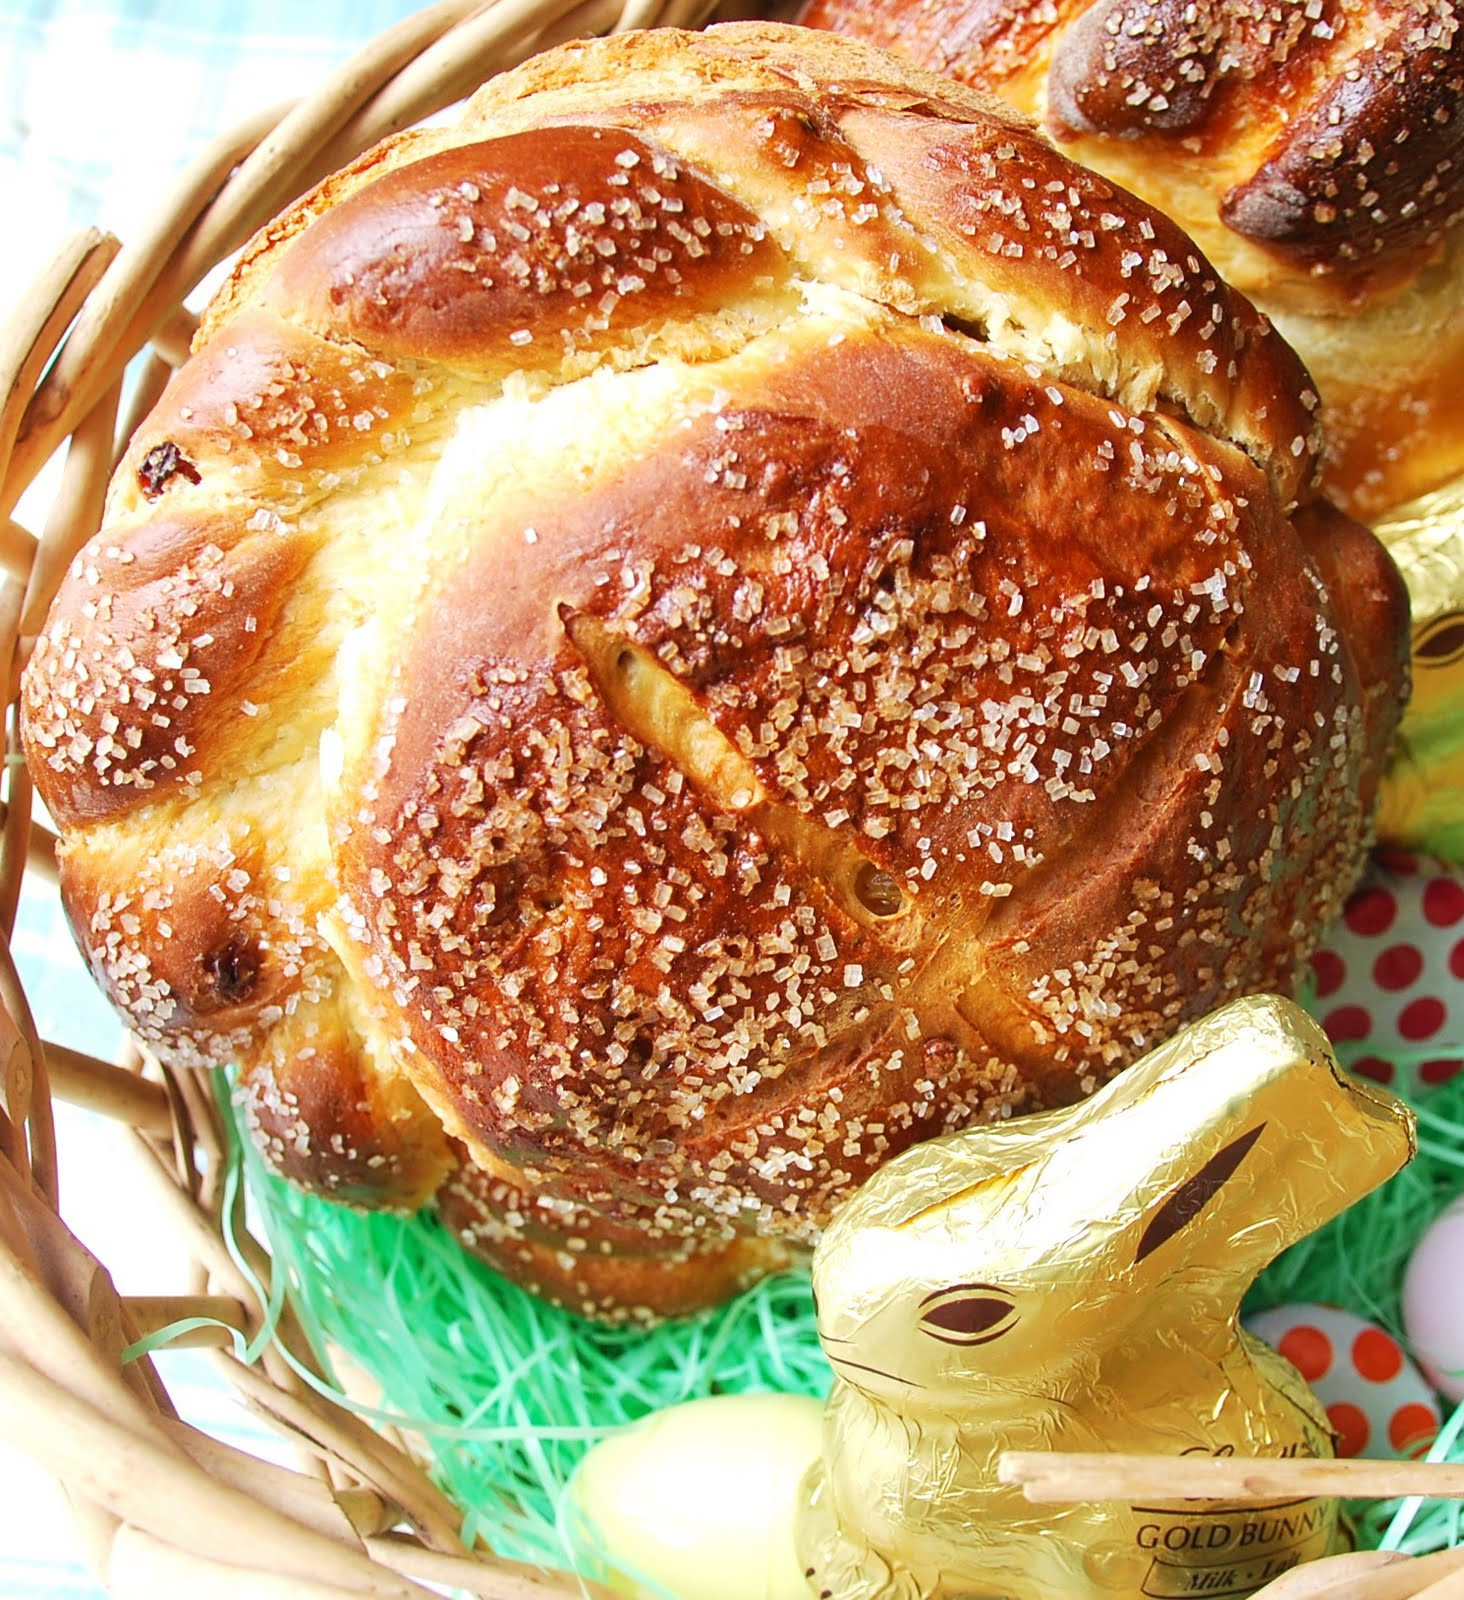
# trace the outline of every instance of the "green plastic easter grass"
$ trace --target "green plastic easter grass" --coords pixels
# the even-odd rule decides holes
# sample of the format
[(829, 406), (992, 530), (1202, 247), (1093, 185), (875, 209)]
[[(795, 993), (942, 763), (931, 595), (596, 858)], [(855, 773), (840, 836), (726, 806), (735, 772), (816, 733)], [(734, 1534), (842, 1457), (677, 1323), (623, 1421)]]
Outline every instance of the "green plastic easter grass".
[[(1399, 1299), (1403, 1275), (1415, 1243), (1433, 1218), (1464, 1191), (1464, 1079), (1464, 1074), (1418, 1094), (1404, 1093), (1418, 1116), (1419, 1152), (1414, 1161), (1386, 1185), (1287, 1252), (1257, 1281), (1245, 1309), (1261, 1310), (1278, 1304), (1315, 1301), (1345, 1307), (1403, 1337)], [(1362, 1504), (1353, 1508), (1359, 1544), (1423, 1553), (1461, 1542), (1463, 1507), (1459, 1503), (1411, 1500)], [(1427, 1458), (1464, 1462), (1464, 1407), (1460, 1407), (1445, 1423)], [(1403, 1082), (1409, 1079), (1409, 1057), (1394, 1055)]]
[(710, 1394), (754, 1392), (826, 1393), (831, 1374), (817, 1341), (807, 1274), (781, 1274), (715, 1311), (647, 1331), (602, 1328), (550, 1307), (468, 1258), (435, 1218), (360, 1214), (297, 1192), (265, 1170), (250, 1141), (234, 1139), (232, 1159), (244, 1170), (251, 1206), (251, 1223), (268, 1242), (281, 1281), (325, 1362), (338, 1350), (390, 1399), (378, 1411), (332, 1394), (375, 1423), (392, 1423), (421, 1437), (431, 1451), (439, 1484), (464, 1511), (464, 1537), (482, 1536), (505, 1557), (584, 1567), (594, 1562), (571, 1521), (561, 1515), (560, 1492), (584, 1452), (607, 1432), (665, 1406)]
[[(248, 1187), (254, 1227), (267, 1239), (285, 1289), (326, 1361), (337, 1350), (390, 1397), (378, 1411), (331, 1392), (374, 1422), (400, 1425), (425, 1441), (442, 1488), (464, 1509), (464, 1535), (481, 1535), (504, 1555), (593, 1570), (595, 1557), (562, 1509), (561, 1490), (586, 1449), (612, 1429), (670, 1404), (713, 1393), (776, 1391), (821, 1395), (831, 1375), (817, 1343), (808, 1278), (792, 1273), (768, 1280), (727, 1307), (650, 1331), (601, 1329), (543, 1304), (466, 1257), (436, 1219), (363, 1215), (296, 1192), (264, 1169), (248, 1140), (234, 1141), (234, 1172)], [(1283, 1256), (1258, 1280), (1246, 1309), (1313, 1300), (1340, 1305), (1399, 1333), (1399, 1287), (1412, 1244), (1438, 1212), (1464, 1190), (1464, 1079), (1462, 1075), (1416, 1099), (1420, 1136), (1419, 1158), (1397, 1178)], [(1461, 1509), (1454, 1504), (1409, 1501), (1357, 1507), (1358, 1542), (1421, 1552), (1459, 1542)], [(1447, 1422), (1431, 1456), (1464, 1461), (1463, 1408)]]

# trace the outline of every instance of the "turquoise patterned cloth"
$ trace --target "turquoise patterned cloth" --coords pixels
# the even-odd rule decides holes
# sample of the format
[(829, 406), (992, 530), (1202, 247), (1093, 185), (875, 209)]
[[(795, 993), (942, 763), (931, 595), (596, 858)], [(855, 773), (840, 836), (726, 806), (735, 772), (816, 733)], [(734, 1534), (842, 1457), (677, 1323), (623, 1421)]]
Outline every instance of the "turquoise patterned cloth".
[[(98, 223), (126, 239), (149, 217), (158, 195), (207, 141), (258, 110), (304, 94), (353, 51), (415, 8), (413, 0), (62, 0), (0, 0), (0, 213), (6, 221), (0, 259), (0, 318), (59, 245), (75, 231)], [(0, 1447), (0, 1595), (7, 1600), (103, 1600), (76, 1549), (59, 1494), (24, 1454)], [(99, 1118), (62, 1108), (62, 1209), (75, 1231), (107, 1262), (124, 1294), (160, 1290), (157, 1239), (119, 1213), (111, 1163), (118, 1159), (115, 1133)], [(13, 945), (42, 1036), (99, 1055), (113, 1054), (121, 1031), (86, 974), (54, 896), (27, 895)], [(206, 1359), (184, 1351), (159, 1358), (164, 1379), (188, 1419), (231, 1442), (283, 1461), (289, 1458), (234, 1402)], [(44, 490), (22, 503), (20, 519), (37, 528), (45, 514)]]

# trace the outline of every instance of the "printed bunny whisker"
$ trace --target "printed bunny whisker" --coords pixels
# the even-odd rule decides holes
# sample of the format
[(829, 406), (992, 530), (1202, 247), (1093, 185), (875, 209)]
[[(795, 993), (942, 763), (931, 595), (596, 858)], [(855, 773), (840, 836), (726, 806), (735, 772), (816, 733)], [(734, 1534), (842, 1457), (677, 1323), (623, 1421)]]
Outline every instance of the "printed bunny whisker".
[(1320, 1029), (1289, 1001), (1261, 996), (1231, 1003), (1142, 1060), (1088, 1102), (932, 1141), (906, 1153), (873, 1177), (835, 1217), (813, 1262), (820, 1334), (837, 1376), (826, 1414), (822, 1457), (809, 1474), (799, 1515), (799, 1555), (823, 1600), (1106, 1600), (1132, 1596), (1249, 1595), (1298, 1563), (1327, 1555), (1337, 1546), (1337, 1502), (1310, 1495), (1200, 1504), (1162, 1495), (1035, 1509), (997, 1473), (1003, 1451), (1141, 1452), (1164, 1456), (1328, 1458), (1333, 1448), (1326, 1415), (1292, 1367), (1238, 1326), (1240, 1299), (1274, 1256), (1396, 1172), (1414, 1153), (1412, 1118), (1400, 1101), (1341, 1072)]

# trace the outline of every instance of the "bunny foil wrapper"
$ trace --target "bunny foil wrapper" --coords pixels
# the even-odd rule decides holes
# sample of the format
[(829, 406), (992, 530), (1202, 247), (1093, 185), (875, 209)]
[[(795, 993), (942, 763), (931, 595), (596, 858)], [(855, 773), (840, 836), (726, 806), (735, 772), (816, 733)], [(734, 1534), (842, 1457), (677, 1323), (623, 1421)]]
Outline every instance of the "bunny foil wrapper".
[(1464, 862), (1464, 482), (1464, 477), (1391, 512), (1375, 529), (1393, 557), (1408, 586), (1412, 615), (1411, 666), (1412, 690), (1383, 781), (1377, 834), (1383, 842), (1432, 852), (1453, 863)]
[(1336, 1502), (1321, 1499), (1251, 1506), (1108, 1502), (1037, 1508), (997, 1479), (998, 1456), (1010, 1449), (1329, 1457), (1333, 1448), (1325, 1413), (1287, 1362), (1238, 1327), (1240, 1299), (1273, 1257), (1399, 1170), (1415, 1150), (1412, 1115), (1388, 1093), (1343, 1075), (1319, 1027), (1291, 1002), (1265, 996), (1236, 1002), (1202, 1020), (1080, 1104), (932, 1141), (907, 1152), (876, 1174), (837, 1214), (813, 1261), (820, 1336), (837, 1375), (826, 1413), (822, 1457), (805, 1482), (797, 1540), (812, 1592), (832, 1600), (1093, 1600), (1116, 1596), (1249, 1595), (1288, 1568), (1338, 1548)]

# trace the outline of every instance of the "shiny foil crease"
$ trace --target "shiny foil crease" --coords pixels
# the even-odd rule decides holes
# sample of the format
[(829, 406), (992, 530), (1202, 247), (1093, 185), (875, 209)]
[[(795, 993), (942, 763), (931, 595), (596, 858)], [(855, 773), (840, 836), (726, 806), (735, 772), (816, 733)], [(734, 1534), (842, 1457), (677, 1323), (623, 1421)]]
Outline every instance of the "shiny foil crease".
[(1412, 608), (1412, 694), (1384, 780), (1378, 830), (1380, 841), (1429, 852), (1455, 863), (1464, 862), (1464, 482), (1463, 478), (1392, 512), (1375, 530), (1394, 558), (1408, 586)]
[(1112, 1596), (1249, 1595), (1289, 1567), (1337, 1548), (1336, 1503), (1314, 1500), (1253, 1506), (1124, 1501), (1036, 1507), (996, 1479), (997, 1459), (1006, 1449), (1323, 1456), (1333, 1450), (1324, 1412), (1291, 1366), (1238, 1328), (1240, 1299), (1270, 1260), (1397, 1171), (1415, 1150), (1412, 1116), (1392, 1095), (1343, 1075), (1318, 1027), (1290, 1001), (1258, 996), (1212, 1014), (1080, 1104), (929, 1142), (888, 1163), (837, 1214), (813, 1262), (820, 1334), (838, 1377), (826, 1411), (822, 1459), (805, 1482), (797, 1540), (812, 1592), (844, 1600), (1001, 1597), (1005, 1600), (1095, 1600)]

